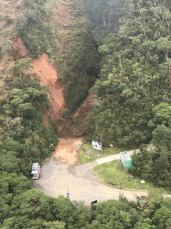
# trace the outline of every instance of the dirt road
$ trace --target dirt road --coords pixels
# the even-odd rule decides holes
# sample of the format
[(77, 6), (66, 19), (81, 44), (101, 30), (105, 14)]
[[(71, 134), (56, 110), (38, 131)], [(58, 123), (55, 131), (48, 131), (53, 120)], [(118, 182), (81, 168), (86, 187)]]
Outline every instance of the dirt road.
[[(91, 202), (91, 201), (97, 199), (99, 202), (110, 199), (114, 199), (119, 200), (119, 189), (114, 189), (107, 186), (103, 185), (99, 178), (95, 181), (95, 176), (91, 169), (95, 166), (91, 163), (85, 166), (76, 166), (77, 170), (73, 170), (68, 164), (61, 164), (56, 161), (52, 158), (49, 163), (42, 166), (41, 171), (41, 175), (40, 179), (34, 182), (35, 187), (46, 194), (54, 197), (58, 197), (58, 195), (64, 195), (65, 197), (68, 190), (68, 187), (70, 187), (71, 200), (77, 200), (79, 201), (84, 200), (88, 206)], [(130, 200), (135, 200), (136, 192), (130, 191), (120, 191)], [(145, 192), (139, 192), (138, 194), (144, 196), (148, 194)], [(78, 169), (77, 167), (79, 167), (79, 171)]]
[[(89, 205), (91, 201), (96, 199), (100, 202), (110, 199), (119, 199), (119, 193), (123, 194), (129, 200), (136, 200), (136, 195), (141, 196), (145, 196), (149, 193), (145, 191), (137, 191), (121, 190), (109, 187), (103, 184), (101, 180), (98, 175), (93, 172), (93, 168), (99, 163), (105, 162), (108, 158), (100, 158), (93, 162), (86, 164), (82, 165), (78, 165), (77, 159), (78, 149), (82, 143), (82, 139), (70, 139), (66, 140), (62, 138), (55, 152), (49, 162), (45, 164), (41, 167), (41, 174), (40, 179), (34, 182), (35, 187), (46, 194), (51, 196), (56, 197), (61, 194), (65, 196), (68, 191), (69, 186), (71, 200), (85, 201), (85, 204)], [(108, 157), (110, 162), (112, 156)], [(115, 155), (117, 160), (118, 155)]]

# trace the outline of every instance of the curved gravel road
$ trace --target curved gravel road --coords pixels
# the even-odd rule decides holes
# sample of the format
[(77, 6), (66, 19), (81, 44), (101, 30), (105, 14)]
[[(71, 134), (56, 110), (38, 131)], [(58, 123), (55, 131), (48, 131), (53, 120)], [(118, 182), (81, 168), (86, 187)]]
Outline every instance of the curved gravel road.
[[(41, 175), (39, 180), (34, 181), (34, 186), (41, 191), (43, 191), (45, 194), (57, 198), (60, 194), (65, 196), (69, 189), (70, 191), (70, 196), (71, 200), (75, 200), (79, 201), (84, 200), (85, 204), (90, 205), (91, 201), (97, 199), (98, 202), (100, 202), (111, 199), (119, 200), (119, 194), (123, 194), (128, 200), (135, 200), (137, 196), (145, 196), (149, 193), (146, 191), (137, 191), (121, 190), (104, 185), (100, 178), (93, 171), (93, 169), (96, 165), (105, 163), (114, 160), (119, 159), (119, 155), (114, 155), (107, 157), (98, 159), (95, 161), (87, 164), (75, 166), (67, 163), (63, 165), (61, 162), (57, 161), (55, 152), (52, 157), (48, 163), (44, 164), (41, 168)], [(72, 146), (75, 146), (75, 152), (77, 152), (79, 146), (74, 142)], [(129, 151), (130, 154), (133, 154), (134, 151)], [(60, 150), (57, 148), (58, 152)]]

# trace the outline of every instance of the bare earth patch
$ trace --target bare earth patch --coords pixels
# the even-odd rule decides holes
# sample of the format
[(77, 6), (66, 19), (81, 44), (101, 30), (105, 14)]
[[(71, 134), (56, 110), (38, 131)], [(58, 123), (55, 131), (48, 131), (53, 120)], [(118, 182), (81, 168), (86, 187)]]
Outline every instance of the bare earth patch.
[(44, 53), (41, 57), (37, 59), (33, 59), (32, 63), (31, 64), (34, 68), (34, 69), (29, 71), (29, 73), (36, 73), (39, 77), (40, 75), (41, 85), (47, 85), (51, 93), (48, 93), (48, 95), (51, 107), (51, 112), (50, 114), (53, 120), (57, 120), (60, 116), (67, 108), (65, 107), (65, 103), (63, 94), (62, 89), (66, 84), (68, 82), (63, 82), (59, 81), (55, 70), (51, 64), (50, 65), (49, 60), (47, 54)]
[(69, 136), (69, 138), (78, 137), (86, 136), (86, 131), (89, 121), (90, 120), (86, 120), (86, 122), (84, 122), (84, 118), (86, 118), (87, 114), (91, 112), (93, 110), (94, 106), (94, 101), (95, 101), (97, 96), (92, 94), (90, 94), (83, 103), (78, 110), (74, 116), (72, 116), (64, 114), (62, 117), (62, 114), (58, 120), (58, 126), (59, 128), (58, 133), (58, 137), (62, 139), (63, 138), (68, 139)]
[[(149, 193), (147, 191), (129, 190), (121, 190), (114, 188), (109, 187), (103, 184), (98, 175), (93, 172), (93, 168), (98, 164), (97, 160), (93, 162), (86, 164), (77, 166), (73, 165), (77, 160), (77, 151), (82, 143), (82, 138), (76, 138), (74, 139), (61, 139), (55, 152), (48, 163), (45, 163), (41, 168), (41, 175), (39, 180), (34, 180), (34, 186), (39, 190), (44, 192), (45, 194), (56, 198), (60, 195), (66, 196), (66, 192), (68, 192), (68, 187), (70, 187), (71, 200), (85, 201), (85, 204), (90, 205), (91, 201), (97, 199), (98, 203), (105, 200), (114, 199), (118, 200), (121, 193), (129, 200), (136, 200), (136, 196), (145, 196)], [(119, 155), (114, 155), (115, 157), (119, 157)], [(111, 157), (106, 157), (109, 159)]]
[[(53, 67), (49, 61), (47, 54), (43, 53), (44, 54), (40, 57), (36, 59), (36, 58), (32, 60), (31, 64), (34, 68), (33, 69), (28, 71), (24, 71), (25, 73), (29, 73), (31, 74), (35, 73), (40, 77), (41, 83), (42, 86), (47, 85), (49, 89), (50, 93), (47, 93), (51, 107), (50, 112), (50, 114), (53, 120), (57, 120), (63, 113), (63, 112), (68, 109), (66, 108), (62, 89), (67, 83), (67, 81), (59, 81), (57, 75), (56, 71)], [(30, 55), (22, 41), (21, 38), (15, 38), (17, 39), (13, 39), (11, 54), (15, 60), (26, 58), (30, 57)]]
[(57, 162), (58, 160), (64, 164), (66, 163), (71, 164), (77, 165), (78, 163), (78, 150), (79, 148), (83, 143), (82, 139), (60, 139), (60, 141), (53, 156)]
[(11, 55), (14, 59), (16, 62), (16, 60), (30, 57), (29, 53), (26, 48), (20, 37), (13, 39), (12, 47), (11, 51), (10, 55), (11, 53)]
[(93, 110), (94, 106), (94, 101), (96, 101), (97, 97), (97, 95), (93, 94), (89, 94), (85, 101), (83, 103), (74, 116), (74, 117), (77, 122), (85, 118), (89, 112), (90, 113)]

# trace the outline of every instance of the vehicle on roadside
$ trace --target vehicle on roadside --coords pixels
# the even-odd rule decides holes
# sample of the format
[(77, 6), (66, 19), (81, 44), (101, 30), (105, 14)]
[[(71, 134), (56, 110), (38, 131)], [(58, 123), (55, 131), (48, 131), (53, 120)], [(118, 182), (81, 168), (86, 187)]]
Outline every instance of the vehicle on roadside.
[(94, 149), (102, 151), (102, 143), (96, 141), (92, 141), (92, 146)]
[(33, 163), (32, 168), (31, 176), (32, 175), (33, 175), (32, 178), (34, 180), (38, 180), (40, 175), (40, 165), (37, 163)]

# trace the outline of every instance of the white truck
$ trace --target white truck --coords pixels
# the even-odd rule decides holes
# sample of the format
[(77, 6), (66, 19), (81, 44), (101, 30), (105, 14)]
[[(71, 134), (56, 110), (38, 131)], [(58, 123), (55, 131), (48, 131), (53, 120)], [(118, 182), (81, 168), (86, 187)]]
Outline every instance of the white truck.
[(38, 180), (38, 179), (40, 175), (40, 165), (37, 163), (33, 163), (32, 167), (32, 171), (31, 174), (32, 176), (33, 174), (32, 179), (37, 180)]
[(96, 141), (92, 141), (92, 146), (94, 149), (102, 151), (102, 143), (100, 143)]

